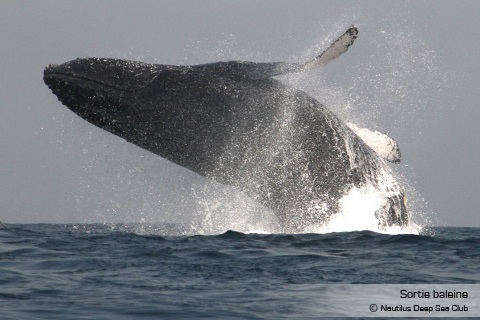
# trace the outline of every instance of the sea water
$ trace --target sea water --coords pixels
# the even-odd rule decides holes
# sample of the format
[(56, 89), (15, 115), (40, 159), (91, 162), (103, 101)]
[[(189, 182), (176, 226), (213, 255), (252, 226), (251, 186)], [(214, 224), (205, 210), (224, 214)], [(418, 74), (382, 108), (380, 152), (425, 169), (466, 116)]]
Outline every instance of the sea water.
[(0, 319), (159, 319), (170, 318), (181, 319), (202, 318), (235, 319), (316, 318), (320, 311), (329, 307), (322, 297), (329, 293), (317, 286), (345, 284), (460, 284), (480, 284), (480, 228), (425, 228), (418, 234), (385, 234), (369, 231), (362, 231), (298, 234), (251, 234), (229, 231), (216, 235), (187, 235), (185, 227), (170, 224), (15, 224), (0, 230)]

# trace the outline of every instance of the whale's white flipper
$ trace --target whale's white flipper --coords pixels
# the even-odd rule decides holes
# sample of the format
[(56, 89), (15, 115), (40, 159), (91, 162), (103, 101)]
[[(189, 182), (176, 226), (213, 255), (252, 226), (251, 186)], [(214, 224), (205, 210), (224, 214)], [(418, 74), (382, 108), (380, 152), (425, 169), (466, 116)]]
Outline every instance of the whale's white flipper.
[(400, 162), (401, 156), (400, 150), (397, 143), (391, 138), (387, 135), (376, 131), (372, 131), (368, 129), (364, 128), (360, 128), (354, 124), (350, 123), (346, 124), (372, 149), (382, 158), (390, 162)]
[[(358, 33), (358, 29), (352, 25), (345, 33), (338, 38), (325, 50), (319, 55), (313, 59), (305, 63), (271, 62), (263, 63), (243, 61), (233, 61), (212, 63), (189, 67), (198, 70), (214, 70), (218, 74), (224, 74), (227, 76), (237, 76), (258, 79), (266, 78), (293, 73), (302, 72), (322, 66), (337, 58), (342, 54), (347, 51), (357, 37)], [(170, 65), (168, 68), (172, 68)]]
[(339, 57), (341, 54), (345, 53), (348, 49), (354, 42), (358, 34), (358, 30), (353, 24), (345, 33), (338, 38), (324, 51), (320, 55), (303, 65), (300, 71), (303, 71), (315, 68), (320, 67)]

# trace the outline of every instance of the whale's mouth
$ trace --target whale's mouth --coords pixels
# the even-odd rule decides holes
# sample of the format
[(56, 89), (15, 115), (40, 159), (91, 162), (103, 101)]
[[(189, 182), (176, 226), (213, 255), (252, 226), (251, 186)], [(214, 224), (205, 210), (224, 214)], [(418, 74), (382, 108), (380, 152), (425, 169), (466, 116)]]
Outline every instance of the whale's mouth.
[(124, 91), (121, 87), (117, 87), (112, 85), (107, 82), (102, 81), (98, 81), (94, 79), (89, 78), (85, 76), (74, 74), (70, 74), (61, 70), (57, 70), (58, 66), (54, 65), (50, 65), (45, 68), (43, 78), (46, 85), (58, 96), (58, 95), (55, 89), (63, 84), (69, 87), (68, 94), (73, 94), (76, 86), (79, 89), (86, 89), (90, 87), (93, 89), (97, 90), (101, 89), (105, 90), (110, 89), (119, 92)]
[(112, 90), (124, 92), (137, 92), (149, 86), (156, 78), (162, 69), (156, 65), (133, 61), (113, 59), (87, 58), (83, 59), (78, 59), (59, 65), (51, 64), (46, 67), (44, 71), (44, 81), (51, 89), (60, 82), (64, 82), (72, 85), (76, 85), (82, 88), (90, 87), (96, 90)]

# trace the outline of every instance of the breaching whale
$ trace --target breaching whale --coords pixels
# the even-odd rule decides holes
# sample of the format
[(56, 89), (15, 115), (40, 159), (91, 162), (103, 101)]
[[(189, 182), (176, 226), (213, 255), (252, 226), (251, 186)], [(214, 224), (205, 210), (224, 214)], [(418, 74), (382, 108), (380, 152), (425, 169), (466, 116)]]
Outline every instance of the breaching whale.
[[(279, 62), (265, 63), (233, 61), (187, 66), (164, 65), (105, 58), (88, 58), (78, 59), (59, 65), (50, 65), (44, 69), (44, 81), (63, 104), (85, 120), (140, 147), (213, 180), (236, 188), (275, 212), (284, 233), (302, 232), (312, 225), (326, 223), (340, 208), (342, 199), (354, 188), (372, 188), (383, 195), (375, 213), (380, 228), (393, 225), (404, 226), (409, 222), (403, 189), (393, 176), (386, 163), (371, 146), (354, 132), (356, 126), (349, 126), (337, 117), (333, 112), (303, 91), (284, 84), (273, 77), (294, 72), (299, 72), (324, 65), (347, 51), (357, 37), (358, 31), (353, 25), (320, 55), (304, 64)], [(392, 149), (388, 154), (392, 161), (399, 161), (398, 148), (395, 143), (388, 143)]]

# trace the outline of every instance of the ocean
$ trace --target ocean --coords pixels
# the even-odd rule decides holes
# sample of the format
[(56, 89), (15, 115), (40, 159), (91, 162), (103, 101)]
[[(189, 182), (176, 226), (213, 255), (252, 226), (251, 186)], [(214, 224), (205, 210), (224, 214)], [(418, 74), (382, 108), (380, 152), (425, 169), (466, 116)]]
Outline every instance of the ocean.
[(369, 284), (456, 284), (459, 291), (463, 285), (480, 283), (480, 228), (467, 228), (439, 227), (425, 228), (418, 234), (383, 234), (370, 231), (336, 232), (320, 234), (248, 234), (232, 231), (216, 235), (183, 235), (180, 226), (165, 224), (12, 224), (0, 230), (0, 319), (236, 319), (277, 319), (281, 318), (310, 319), (319, 318), (331, 305), (326, 298), (330, 289), (340, 285)]

